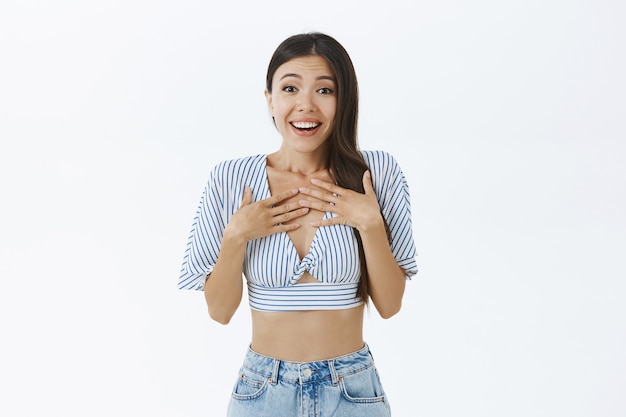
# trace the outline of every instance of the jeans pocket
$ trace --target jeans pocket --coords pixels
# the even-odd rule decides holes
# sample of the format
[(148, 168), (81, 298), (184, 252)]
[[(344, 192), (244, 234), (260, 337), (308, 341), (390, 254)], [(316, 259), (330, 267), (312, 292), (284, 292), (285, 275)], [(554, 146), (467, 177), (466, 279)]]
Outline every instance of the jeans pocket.
[(257, 398), (265, 392), (269, 383), (269, 379), (259, 374), (253, 372), (243, 367), (240, 371), (239, 376), (233, 389), (232, 396), (234, 399), (241, 400), (251, 400)]
[(385, 397), (384, 392), (377, 372), (375, 367), (372, 366), (355, 373), (341, 376), (339, 384), (342, 394), (346, 400), (356, 403), (368, 403), (385, 402)]

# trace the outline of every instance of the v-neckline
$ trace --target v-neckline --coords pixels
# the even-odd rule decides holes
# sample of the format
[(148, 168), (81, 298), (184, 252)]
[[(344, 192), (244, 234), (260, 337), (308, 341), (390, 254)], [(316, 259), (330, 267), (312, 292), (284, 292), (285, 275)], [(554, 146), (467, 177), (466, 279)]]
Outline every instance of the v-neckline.
[[(285, 239), (290, 247), (292, 252), (295, 254), (299, 261), (301, 263), (310, 256), (318, 240), (318, 234), (322, 232), (320, 231), (321, 227), (317, 227), (315, 231), (308, 250), (303, 258), (301, 258), (293, 242), (287, 232), (281, 232), (280, 235)], [(263, 159), (263, 163), (265, 192), (265, 197), (263, 198), (268, 198), (272, 196), (271, 190), (269, 182), (269, 177), (267, 168), (267, 154), (265, 154)], [(322, 217), (318, 220), (324, 220), (332, 216), (332, 213), (326, 211)]]

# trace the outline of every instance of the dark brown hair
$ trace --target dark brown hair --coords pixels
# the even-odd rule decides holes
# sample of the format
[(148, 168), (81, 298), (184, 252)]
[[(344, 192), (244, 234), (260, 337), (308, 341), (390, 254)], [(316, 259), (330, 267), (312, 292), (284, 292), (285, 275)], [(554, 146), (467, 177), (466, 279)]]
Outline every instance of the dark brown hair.
[[(334, 128), (327, 142), (327, 165), (331, 175), (339, 186), (364, 193), (363, 182), (363, 173), (369, 169), (359, 150), (357, 138), (358, 103), (358, 87), (356, 75), (352, 61), (343, 46), (332, 37), (322, 33), (314, 32), (291, 36), (282, 42), (275, 51), (269, 63), (266, 80), (266, 88), (268, 92), (272, 93), (272, 82), (274, 74), (279, 67), (292, 59), (307, 56), (320, 56), (326, 60), (334, 73), (336, 80), (337, 111), (335, 117)], [(357, 294), (366, 304), (369, 298), (368, 285), (368, 275), (362, 241), (358, 230), (353, 228), (358, 243), (361, 271), (361, 277)]]

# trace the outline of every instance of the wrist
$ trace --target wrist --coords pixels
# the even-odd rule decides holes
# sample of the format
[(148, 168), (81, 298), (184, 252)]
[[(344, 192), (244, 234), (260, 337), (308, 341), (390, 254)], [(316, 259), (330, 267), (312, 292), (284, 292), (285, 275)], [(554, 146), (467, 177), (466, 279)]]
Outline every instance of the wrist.
[(356, 229), (362, 234), (366, 234), (374, 232), (374, 233), (382, 231), (385, 234), (385, 230), (384, 221), (382, 216), (379, 212), (378, 215), (367, 216), (365, 221), (360, 224)]
[(227, 244), (225, 245), (243, 246), (247, 243), (248, 239), (245, 235), (240, 233), (234, 228), (229, 225), (228, 224), (224, 231), (222, 241), (222, 245)]

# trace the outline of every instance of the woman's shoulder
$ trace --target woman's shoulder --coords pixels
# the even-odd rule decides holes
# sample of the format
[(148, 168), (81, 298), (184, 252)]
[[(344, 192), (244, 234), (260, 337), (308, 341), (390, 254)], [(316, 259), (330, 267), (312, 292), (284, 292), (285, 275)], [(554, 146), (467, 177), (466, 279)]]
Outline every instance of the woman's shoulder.
[(245, 175), (245, 174), (256, 171), (261, 168), (264, 168), (266, 163), (266, 154), (258, 154), (254, 155), (246, 156), (223, 160), (215, 164), (212, 169), (212, 175), (220, 177), (228, 176), (228, 177)]
[(390, 153), (386, 151), (380, 150), (360, 150), (361, 153), (365, 161), (372, 171), (376, 171), (394, 169), (399, 168), (398, 164), (394, 156)]
[(247, 167), (265, 163), (266, 158), (266, 154), (255, 154), (257, 155), (252, 155), (222, 160), (215, 164), (214, 169), (227, 170), (238, 169), (243, 167)]

